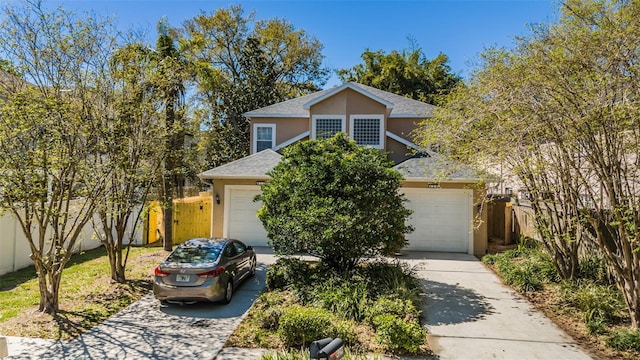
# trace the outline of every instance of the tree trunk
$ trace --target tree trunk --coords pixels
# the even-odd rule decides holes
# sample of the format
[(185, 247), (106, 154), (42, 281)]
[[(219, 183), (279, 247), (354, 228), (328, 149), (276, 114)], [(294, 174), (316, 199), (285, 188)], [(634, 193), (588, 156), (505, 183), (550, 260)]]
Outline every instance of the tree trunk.
[(626, 302), (630, 318), (632, 327), (637, 329), (640, 324), (640, 289), (638, 288), (639, 280), (633, 279), (623, 278), (619, 283), (623, 290), (623, 294)]
[(39, 259), (34, 262), (37, 271), (39, 287), (40, 297), (39, 307), (38, 310), (51, 315), (56, 315), (59, 308), (59, 289), (63, 265), (55, 265), (51, 268), (46, 267), (46, 265)]
[(173, 246), (173, 239), (172, 235), (173, 223), (173, 197), (171, 193), (172, 189), (167, 189), (166, 187), (170, 184), (165, 184), (165, 199), (165, 203), (163, 207), (163, 222), (164, 232), (163, 245), (165, 251), (171, 251)]

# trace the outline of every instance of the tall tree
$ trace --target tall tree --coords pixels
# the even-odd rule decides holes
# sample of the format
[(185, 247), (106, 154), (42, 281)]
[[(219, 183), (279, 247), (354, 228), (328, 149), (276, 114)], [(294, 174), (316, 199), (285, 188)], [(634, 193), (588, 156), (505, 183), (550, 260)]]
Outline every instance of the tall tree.
[(246, 15), (240, 5), (217, 10), (211, 14), (201, 14), (184, 23), (181, 41), (185, 53), (198, 70), (197, 98), (202, 105), (196, 112), (203, 121), (205, 129), (202, 146), (206, 155), (206, 168), (214, 167), (247, 155), (249, 148), (249, 125), (242, 113), (321, 89), (327, 78), (329, 72), (321, 66), (322, 59), (320, 42), (302, 30), (297, 30), (288, 22), (278, 19), (256, 21), (253, 14)]
[(455, 90), (434, 123), (426, 124), (422, 130), (424, 144), (437, 141), (458, 157), (484, 164), (506, 163), (533, 195), (532, 204), (543, 243), (551, 253), (561, 274), (570, 279), (576, 272), (579, 243), (592, 244), (607, 260), (618, 286), (624, 295), (633, 325), (640, 326), (640, 248), (637, 236), (640, 225), (640, 189), (637, 184), (640, 174), (640, 96), (640, 52), (640, 9), (635, 1), (567, 0), (562, 5), (562, 17), (556, 24), (534, 28), (531, 37), (520, 39), (513, 50), (491, 49), (484, 53), (485, 62), (467, 86)]
[(125, 272), (130, 246), (138, 231), (144, 206), (164, 155), (163, 128), (159, 120), (160, 105), (156, 98), (150, 83), (151, 59), (146, 48), (140, 42), (133, 42), (115, 51), (110, 60), (110, 65), (96, 90), (99, 95), (96, 100), (96, 117), (103, 119), (102, 126), (97, 129), (97, 144), (100, 154), (99, 160), (103, 167), (109, 169), (106, 185), (104, 201), (100, 202), (96, 210), (98, 218), (94, 223), (95, 234), (104, 246), (109, 256), (111, 276), (113, 280), (121, 283), (126, 281)]
[(186, 125), (184, 103), (185, 84), (189, 77), (190, 68), (187, 61), (176, 44), (176, 37), (169, 25), (166, 18), (162, 18), (158, 23), (158, 36), (155, 49), (151, 55), (153, 69), (151, 77), (151, 84), (164, 110), (165, 145), (163, 167), (161, 173), (163, 180), (160, 187), (161, 192), (160, 196), (163, 213), (163, 221), (164, 235), (163, 242), (165, 250), (170, 251), (173, 245), (173, 202), (174, 196), (183, 197), (182, 187), (185, 171), (183, 160), (184, 156), (184, 141), (186, 133)]
[(354, 81), (413, 99), (433, 104), (439, 104), (441, 97), (447, 94), (460, 82), (461, 78), (453, 73), (448, 65), (448, 57), (442, 53), (438, 54), (434, 59), (429, 60), (418, 46), (412, 49), (400, 51), (392, 51), (388, 54), (381, 50), (375, 51), (365, 50), (362, 55), (363, 63), (355, 65), (351, 68), (336, 70), (342, 81)]
[(11, 213), (18, 221), (31, 249), (31, 258), (37, 271), (40, 294), (39, 310), (54, 315), (58, 310), (58, 298), (63, 268), (78, 245), (83, 228), (90, 220), (98, 202), (104, 197), (104, 172), (98, 160), (94, 135), (99, 123), (90, 110), (94, 101), (96, 73), (106, 66), (108, 53), (115, 43), (112, 35), (117, 33), (108, 21), (91, 17), (79, 18), (74, 14), (61, 9), (49, 12), (44, 10), (40, 1), (25, 1), (19, 6), (3, 6), (4, 15), (0, 28), (0, 51), (17, 74), (23, 74), (23, 81), (1, 82), (0, 87), (0, 146), (4, 149), (0, 153), (0, 206)]

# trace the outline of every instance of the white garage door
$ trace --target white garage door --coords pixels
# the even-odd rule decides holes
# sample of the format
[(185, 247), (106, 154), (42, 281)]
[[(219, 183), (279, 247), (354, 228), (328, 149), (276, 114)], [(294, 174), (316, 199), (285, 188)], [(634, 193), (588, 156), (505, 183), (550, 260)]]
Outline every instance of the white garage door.
[(469, 252), (471, 235), (472, 197), (472, 190), (460, 189), (440, 189), (402, 188), (401, 190), (409, 201), (404, 206), (414, 211), (408, 222), (416, 230), (407, 236), (409, 244), (404, 248), (408, 250), (452, 252)]
[(257, 217), (257, 211), (261, 206), (261, 202), (253, 202), (254, 197), (260, 193), (260, 186), (234, 186), (230, 185), (225, 187), (225, 210), (224, 214), (225, 224), (223, 232), (225, 237), (238, 239), (249, 245), (256, 246), (267, 246), (267, 234), (259, 219)]

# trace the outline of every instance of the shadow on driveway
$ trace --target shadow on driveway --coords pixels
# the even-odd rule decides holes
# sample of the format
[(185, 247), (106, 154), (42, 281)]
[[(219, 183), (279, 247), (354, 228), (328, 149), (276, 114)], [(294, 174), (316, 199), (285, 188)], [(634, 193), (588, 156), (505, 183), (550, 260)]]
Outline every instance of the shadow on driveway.
[(479, 294), (472, 290), (458, 286), (429, 280), (421, 280), (421, 283), (426, 293), (426, 303), (424, 307), (424, 317), (428, 326), (457, 324), (481, 320), (496, 312), (494, 308), (488, 301), (487, 298)]

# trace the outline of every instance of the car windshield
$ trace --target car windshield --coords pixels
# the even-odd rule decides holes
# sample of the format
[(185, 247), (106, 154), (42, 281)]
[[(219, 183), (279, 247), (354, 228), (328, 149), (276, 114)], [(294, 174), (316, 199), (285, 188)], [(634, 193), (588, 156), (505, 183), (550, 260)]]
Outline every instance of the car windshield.
[(215, 262), (217, 259), (222, 249), (218, 247), (177, 247), (171, 255), (167, 258), (166, 262), (183, 263), (190, 263), (194, 264)]

